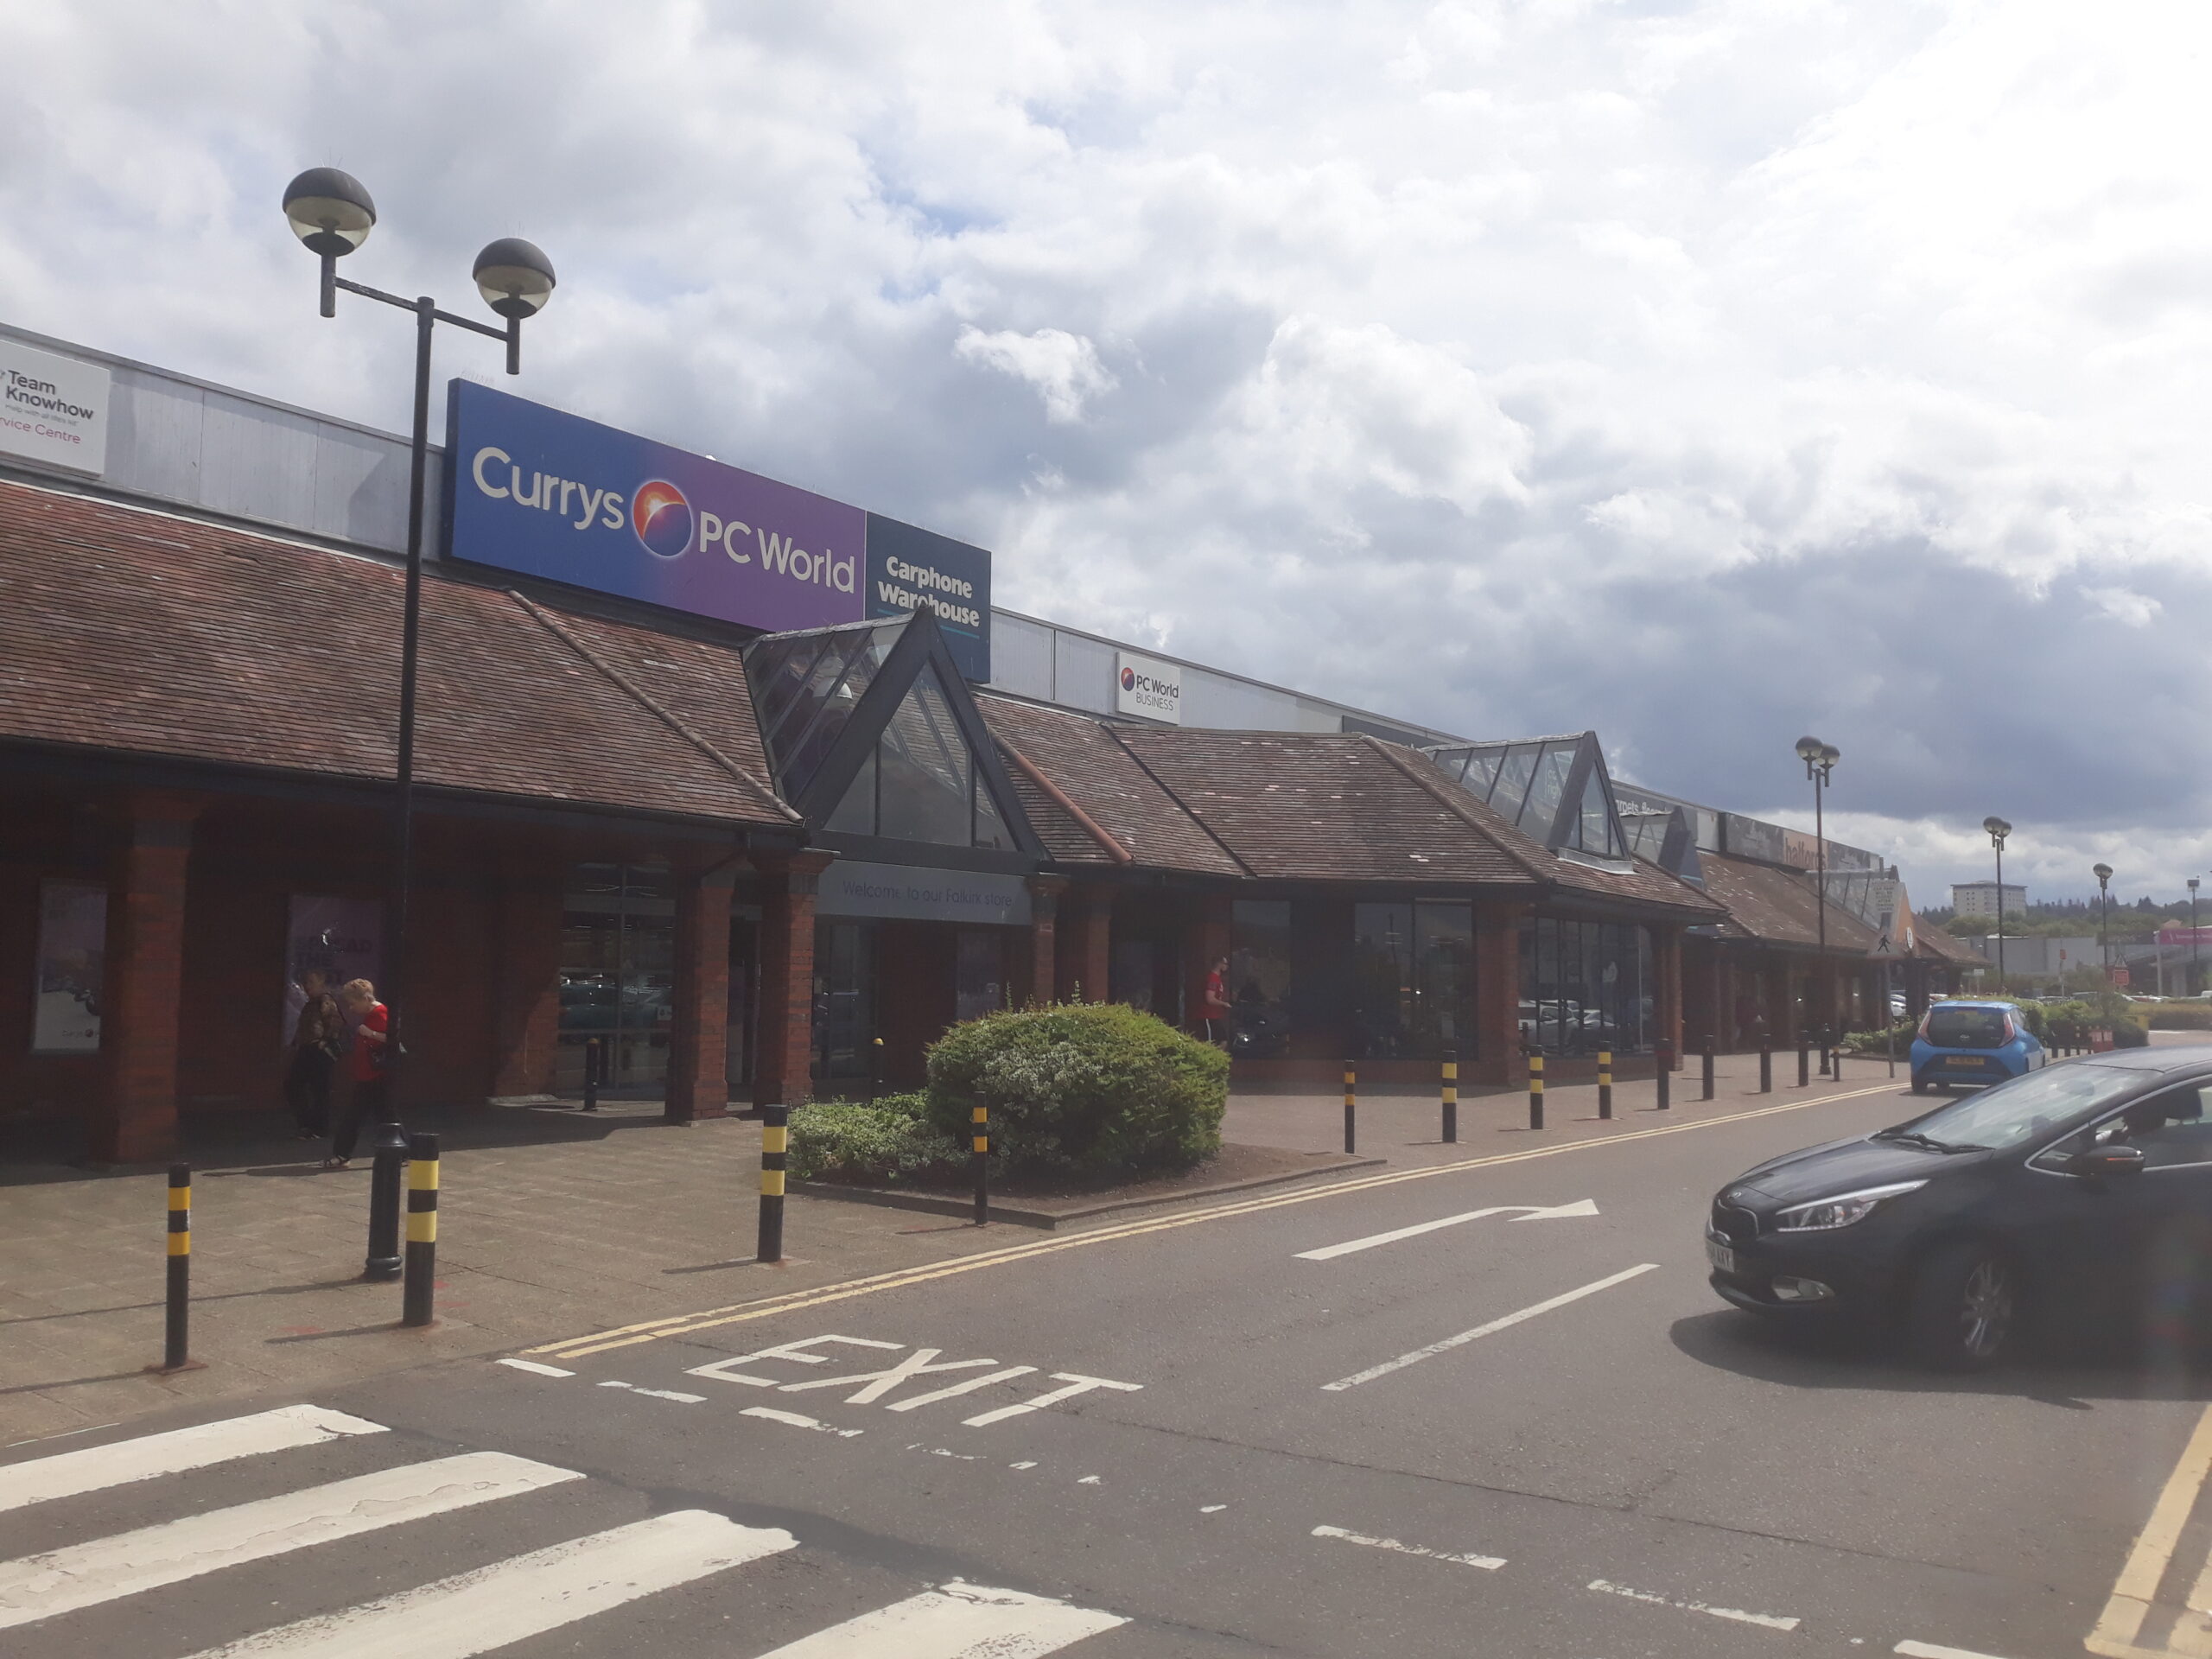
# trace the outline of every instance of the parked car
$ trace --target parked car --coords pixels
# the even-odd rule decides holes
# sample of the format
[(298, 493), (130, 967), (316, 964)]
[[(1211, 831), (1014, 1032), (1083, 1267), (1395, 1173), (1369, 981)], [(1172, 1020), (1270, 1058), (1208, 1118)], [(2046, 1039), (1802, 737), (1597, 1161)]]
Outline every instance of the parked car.
[(2049, 1055), (2018, 1007), (2011, 1001), (1951, 1000), (1929, 1008), (1916, 1033), (1910, 1052), (1911, 1087), (1916, 1095), (1963, 1084), (1986, 1084), (2002, 1082), (2049, 1064)]
[(1979, 1369), (2007, 1352), (2031, 1319), (2055, 1331), (2119, 1313), (2139, 1332), (2168, 1332), (2212, 1307), (2212, 1046), (2114, 1051), (2036, 1070), (1890, 1128), (1791, 1154), (1748, 1170), (1714, 1197), (1705, 1231), (1713, 1289), (1734, 1306), (1778, 1319), (1855, 1321), (1866, 1329), (1901, 1329), (1922, 1359), (1948, 1369)]

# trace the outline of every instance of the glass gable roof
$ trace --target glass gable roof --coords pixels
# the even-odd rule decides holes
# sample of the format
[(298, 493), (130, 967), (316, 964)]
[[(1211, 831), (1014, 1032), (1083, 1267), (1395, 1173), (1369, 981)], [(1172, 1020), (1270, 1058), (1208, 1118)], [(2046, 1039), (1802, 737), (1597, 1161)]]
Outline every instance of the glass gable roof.
[(1622, 859), (1630, 855), (1630, 843), (1612, 799), (1608, 776), (1594, 733), (1432, 748), (1423, 752), (1450, 777), (1528, 835), (1555, 851), (1573, 851), (1600, 858)]
[(781, 792), (789, 799), (803, 793), (847, 723), (909, 619), (903, 617), (886, 621), (852, 624), (798, 633), (766, 636), (748, 644), (743, 654), (763, 738)]

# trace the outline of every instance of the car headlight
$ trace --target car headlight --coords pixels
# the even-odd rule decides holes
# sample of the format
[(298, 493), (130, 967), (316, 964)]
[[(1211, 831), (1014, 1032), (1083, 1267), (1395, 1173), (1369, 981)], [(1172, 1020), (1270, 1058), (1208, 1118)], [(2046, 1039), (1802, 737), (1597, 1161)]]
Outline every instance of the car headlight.
[(1836, 1195), (1824, 1199), (1792, 1206), (1777, 1212), (1775, 1230), (1785, 1232), (1831, 1230), (1848, 1226), (1862, 1220), (1883, 1202), (1926, 1185), (1925, 1179), (1903, 1182)]

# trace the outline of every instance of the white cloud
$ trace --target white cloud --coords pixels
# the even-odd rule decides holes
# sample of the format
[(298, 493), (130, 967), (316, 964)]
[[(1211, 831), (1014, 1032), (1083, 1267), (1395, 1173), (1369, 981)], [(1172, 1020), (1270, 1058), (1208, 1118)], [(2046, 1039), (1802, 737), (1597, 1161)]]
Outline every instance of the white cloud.
[(1026, 336), (1009, 330), (987, 334), (971, 325), (963, 328), (954, 343), (955, 353), (964, 359), (1027, 383), (1039, 395), (1048, 420), (1058, 424), (1080, 421), (1086, 402), (1116, 388), (1117, 378), (1103, 365), (1090, 340), (1058, 329), (1045, 327)]

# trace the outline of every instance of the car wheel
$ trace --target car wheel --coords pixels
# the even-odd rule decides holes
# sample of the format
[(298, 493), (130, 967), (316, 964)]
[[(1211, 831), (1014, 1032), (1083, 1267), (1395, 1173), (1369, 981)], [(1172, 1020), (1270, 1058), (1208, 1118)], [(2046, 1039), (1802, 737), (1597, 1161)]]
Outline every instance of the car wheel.
[(1946, 1370), (1971, 1371), (1988, 1368), (2012, 1350), (2021, 1322), (2021, 1288), (2018, 1273), (2007, 1256), (1983, 1243), (1961, 1243), (1938, 1249), (1921, 1263), (1907, 1310), (1906, 1333), (1916, 1356), (1927, 1364)]
[(1910, 1087), (1912, 1093), (1916, 1095), (1925, 1095), (1929, 1090), (1929, 1084), (1922, 1080), (1916, 1078), (1912, 1081)]

